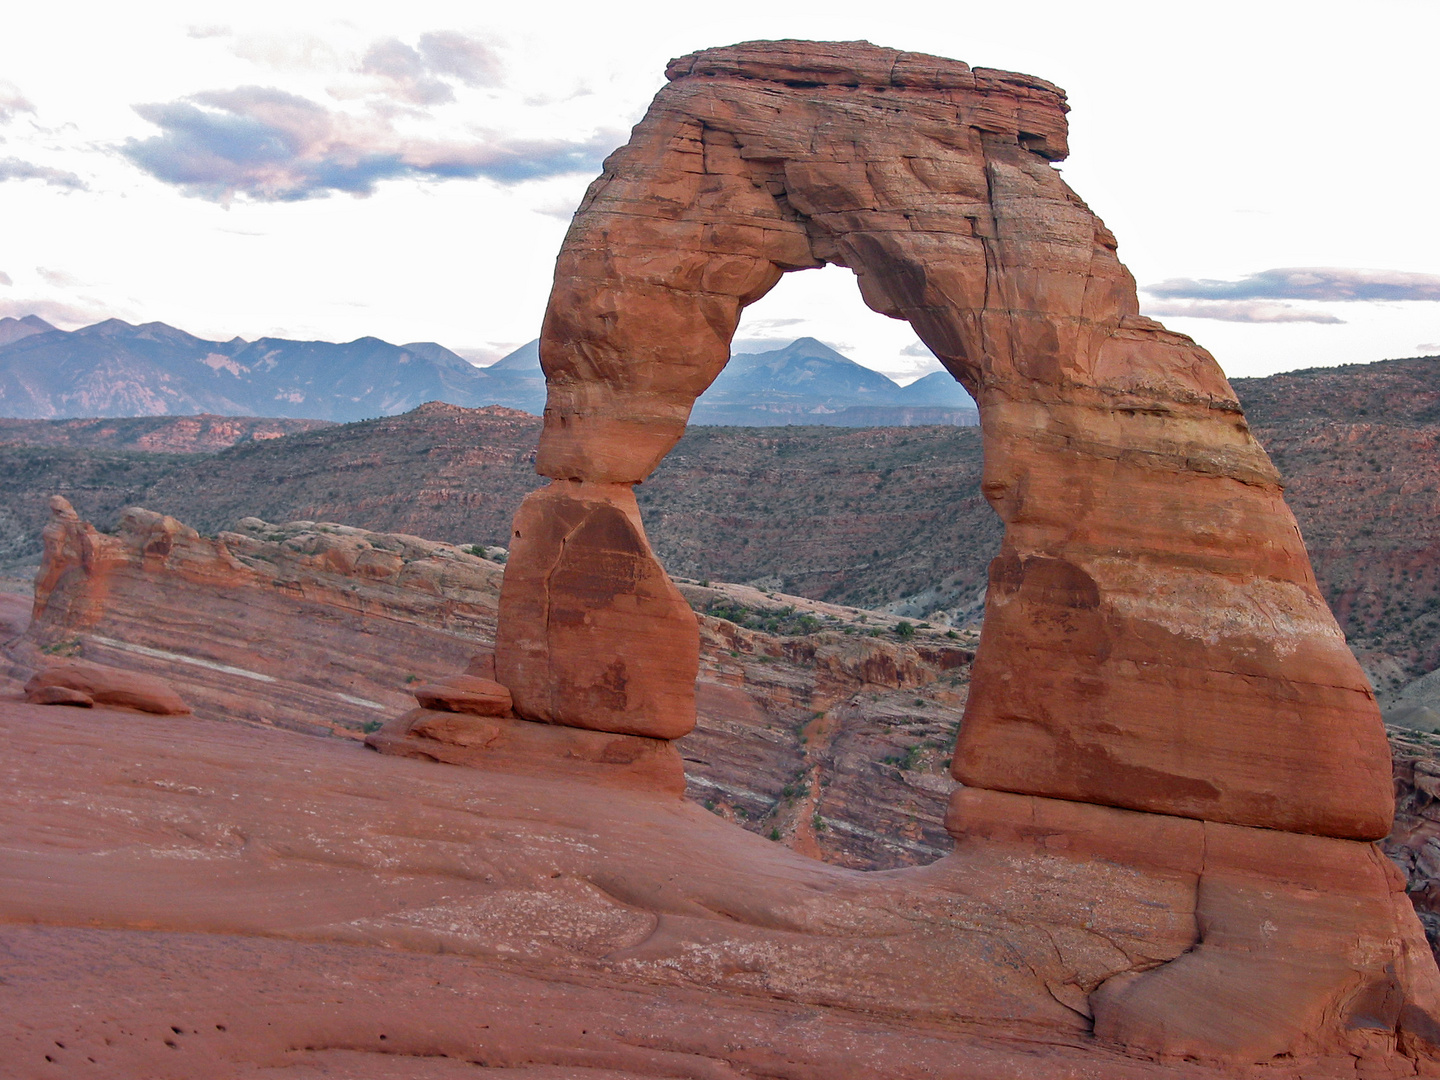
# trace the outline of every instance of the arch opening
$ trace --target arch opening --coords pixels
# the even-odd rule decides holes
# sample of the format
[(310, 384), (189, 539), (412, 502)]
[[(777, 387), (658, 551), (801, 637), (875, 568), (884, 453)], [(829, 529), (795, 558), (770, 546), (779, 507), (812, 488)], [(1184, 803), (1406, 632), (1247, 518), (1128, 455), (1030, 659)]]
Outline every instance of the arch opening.
[[(764, 298), (744, 311), (727, 366), (697, 402), (681, 442), (636, 492), (656, 553), (673, 576), (753, 585), (819, 601), (873, 609), (910, 620), (965, 627), (978, 624), (988, 562), (999, 550), (1001, 526), (988, 507), (980, 508), (980, 435), (974, 423), (973, 401), (917, 340), (906, 323), (877, 317), (859, 302), (851, 273), (837, 267), (788, 275)], [(712, 424), (756, 429), (721, 442), (704, 430)], [(684, 522), (672, 513), (656, 528), (656, 509), (685, 504)], [(889, 375), (914, 379), (901, 389)], [(915, 385), (920, 373), (933, 374), (927, 385)]]
[[(860, 303), (851, 273), (835, 268), (786, 274), (770, 293), (743, 313), (729, 363), (695, 407), (682, 440), (635, 492), (643, 523), (658, 558), (700, 620), (696, 729), (677, 744), (687, 763), (687, 790), (692, 800), (750, 832), (780, 840), (797, 852), (852, 869), (891, 869), (932, 863), (950, 848), (944, 825), (953, 751), (990, 561), (999, 550), (1002, 528), (980, 492), (979, 427), (937, 426), (911, 406), (891, 406), (889, 420), (906, 419), (924, 426), (832, 427), (884, 415), (883, 405), (854, 405), (869, 390), (895, 385), (853, 360), (907, 361), (898, 352), (916, 341), (906, 324), (879, 317)], [(826, 398), (818, 384), (803, 399), (833, 411), (821, 416), (795, 411), (795, 387), (830, 378), (842, 391)], [(750, 415), (740, 406), (759, 385), (770, 412)], [(803, 336), (830, 336), (852, 359)], [(959, 401), (969, 401), (951, 375), (940, 369)]]

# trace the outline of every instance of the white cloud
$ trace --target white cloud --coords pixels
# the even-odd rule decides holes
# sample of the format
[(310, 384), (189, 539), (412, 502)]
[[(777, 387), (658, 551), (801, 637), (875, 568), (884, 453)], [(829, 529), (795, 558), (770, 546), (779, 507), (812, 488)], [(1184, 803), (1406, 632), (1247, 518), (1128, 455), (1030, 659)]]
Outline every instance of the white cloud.
[(292, 73), (322, 71), (333, 72), (347, 69), (347, 61), (330, 42), (319, 36), (306, 34), (261, 34), (243, 34), (234, 38), (229, 51), (237, 57), (276, 71)]
[(0, 124), (9, 123), (22, 113), (32, 113), (36, 111), (34, 104), (22, 94), (18, 87), (6, 80), (0, 80)]
[(0, 317), (22, 318), (27, 315), (36, 315), (61, 329), (72, 329), (102, 321), (107, 318), (116, 316), (116, 312), (107, 304), (94, 298), (81, 298), (75, 301), (64, 301), (42, 298), (32, 298), (17, 300), (0, 299)]
[(1344, 320), (1326, 312), (1297, 308), (1289, 304), (1255, 300), (1196, 300), (1181, 303), (1148, 302), (1143, 305), (1145, 314), (1158, 317), (1179, 317), (1205, 319), (1242, 323), (1289, 323), (1344, 324)]
[[(1256, 299), (1343, 302), (1370, 301), (1440, 301), (1440, 275), (1404, 271), (1323, 267), (1299, 267), (1265, 270), (1232, 280), (1176, 278), (1145, 286), (1143, 291), (1155, 297), (1206, 300), (1245, 300)], [(1278, 319), (1254, 321), (1323, 321)]]

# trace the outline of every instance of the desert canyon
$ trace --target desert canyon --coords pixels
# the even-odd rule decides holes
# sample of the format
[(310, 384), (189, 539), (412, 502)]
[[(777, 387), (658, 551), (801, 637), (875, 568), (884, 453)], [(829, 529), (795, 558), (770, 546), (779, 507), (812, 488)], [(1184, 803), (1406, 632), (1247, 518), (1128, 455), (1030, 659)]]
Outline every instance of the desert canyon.
[[(561, 248), (539, 348), (549, 392), (535, 465), (546, 483), (520, 503), (503, 565), (480, 550), (354, 527), (248, 518), (210, 538), (170, 516), (132, 508), (109, 536), (54, 498), (32, 608), (9, 604), (2, 882), (4, 1075), (140, 1077), (903, 1077), (1440, 1077), (1440, 974), (1397, 860), (1424, 878), (1440, 769), (1421, 740), (1393, 759), (1374, 693), (1323, 598), (1279, 478), (1217, 363), (1194, 341), (1142, 316), (1113, 236), (1052, 167), (1068, 153), (1065, 94), (1042, 79), (858, 43), (782, 41), (710, 49), (674, 60), (646, 117), (592, 185)], [(984, 455), (981, 490), (1004, 527), (978, 636), (736, 585), (673, 581), (650, 549), (635, 492), (682, 436), (693, 404), (724, 368), (741, 311), (792, 270), (848, 266), (869, 308), (908, 323), (979, 405)], [(753, 629), (709, 612), (740, 607), (765, 615)]]

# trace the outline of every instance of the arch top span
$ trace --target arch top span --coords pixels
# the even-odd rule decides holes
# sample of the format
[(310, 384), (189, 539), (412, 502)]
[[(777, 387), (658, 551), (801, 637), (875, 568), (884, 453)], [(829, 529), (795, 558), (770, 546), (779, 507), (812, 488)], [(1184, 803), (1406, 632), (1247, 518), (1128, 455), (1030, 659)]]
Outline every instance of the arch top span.
[[(972, 392), (983, 383), (987, 358), (1014, 351), (1010, 333), (980, 317), (955, 320), (955, 310), (976, 317), (995, 306), (989, 292), (1014, 293), (1002, 305), (1011, 321), (1022, 309), (1042, 309), (1048, 327), (1061, 315), (1086, 318), (1082, 283), (1103, 280), (1117, 295), (1090, 297), (1090, 307), (1135, 313), (1134, 287), (1113, 256), (1113, 241), (1047, 164), (1067, 156), (1065, 94), (1044, 80), (861, 43), (756, 42), (695, 53), (671, 62), (664, 87), (627, 145), (613, 154), (581, 203), (560, 256), (540, 348), (552, 389), (539, 469), (551, 477), (627, 483), (643, 479), (681, 434), (690, 406), (722, 369), (740, 312), (789, 271), (835, 263), (855, 271), (864, 302), (883, 314), (907, 320)], [(1007, 219), (1033, 217), (1042, 208), (1050, 233), (1018, 248)], [(1026, 300), (1036, 290), (1053, 292), (1057, 275), (1066, 279), (1072, 310), (1062, 313)], [(608, 436), (618, 444), (598, 456)]]
[(550, 391), (537, 468), (556, 482), (521, 508), (502, 600), (497, 665), (523, 716), (668, 738), (692, 725), (696, 622), (649, 552), (631, 490), (681, 437), (693, 403), (722, 370), (742, 310), (789, 272), (834, 263), (852, 269), (867, 306), (906, 321), (978, 401), (985, 447), (984, 492), (1007, 526), (1001, 554), (992, 566), (983, 634), (953, 771), (968, 786), (1354, 839), (1385, 836), (1391, 812), (1389, 755), (1372, 692), (1319, 592), (1274, 467), (1249, 432), (1236, 397), (1212, 357), (1190, 339), (1143, 317), (1111, 233), (1051, 166), (1067, 153), (1065, 94), (1044, 80), (866, 44), (785, 41), (704, 50), (673, 61), (648, 113), (587, 192), (560, 252), (540, 346)]

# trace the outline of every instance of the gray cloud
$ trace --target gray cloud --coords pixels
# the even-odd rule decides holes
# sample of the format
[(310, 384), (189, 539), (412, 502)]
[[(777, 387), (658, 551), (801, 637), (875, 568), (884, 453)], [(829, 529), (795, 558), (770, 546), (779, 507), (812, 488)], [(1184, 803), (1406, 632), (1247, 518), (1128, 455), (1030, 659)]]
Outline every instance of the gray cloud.
[(496, 50), (485, 41), (452, 31), (435, 31), (420, 35), (417, 49), (395, 38), (375, 42), (362, 57), (359, 72), (382, 79), (388, 83), (393, 96), (415, 105), (430, 105), (447, 103), (456, 100), (449, 78), (471, 87), (492, 86), (499, 84), (502, 65)]
[(900, 354), (905, 356), (912, 357), (935, 359), (934, 355), (928, 347), (922, 342), (918, 340), (900, 350)]
[(389, 83), (395, 96), (417, 105), (431, 105), (454, 101), (454, 92), (450, 85), (432, 73), (426, 60), (416, 49), (395, 38), (373, 44), (362, 59), (359, 70), (363, 73), (381, 78)]
[(33, 164), (14, 157), (0, 158), (0, 181), (33, 179), (40, 180), (50, 186), (73, 190), (87, 190), (87, 185), (79, 176), (67, 171)]
[(162, 130), (160, 135), (145, 139), (128, 139), (120, 151), (142, 170), (192, 196), (226, 203), (237, 194), (260, 201), (293, 201), (345, 192), (358, 196), (370, 195), (379, 181), (404, 178), (436, 180), (487, 178), (506, 185), (570, 172), (595, 172), (618, 136), (609, 131), (584, 140), (526, 139), (495, 134), (461, 144), (404, 137), (379, 116), (364, 120), (331, 111), (311, 100), (273, 88), (252, 86), (198, 94), (182, 101), (134, 106), (138, 114)]
[(1440, 353), (1440, 343), (1421, 343), (1416, 346), (1416, 349), (1423, 353)]
[(1344, 320), (1327, 313), (1296, 308), (1288, 304), (1253, 300), (1200, 300), (1178, 303), (1145, 304), (1144, 311), (1147, 315), (1163, 317), (1182, 317), (1246, 323), (1296, 323), (1343, 324)]
[(36, 111), (34, 104), (27, 99), (14, 84), (4, 80), (0, 80), (0, 123), (9, 123), (22, 113), (32, 113)]
[(1143, 287), (1145, 292), (1155, 297), (1202, 300), (1303, 300), (1340, 302), (1417, 300), (1422, 301), (1440, 301), (1440, 275), (1398, 271), (1316, 267), (1270, 269), (1235, 280), (1197, 279), (1176, 278)]
[(13, 280), (7, 272), (0, 271), (0, 284), (8, 287), (13, 285)]
[(418, 42), (420, 52), (434, 73), (451, 76), (470, 87), (495, 86), (501, 82), (502, 64), (496, 49), (488, 42), (453, 31), (433, 31), (421, 35)]
[(194, 39), (205, 39), (231, 36), (233, 32), (229, 26), (221, 24), (191, 24), (186, 29), (187, 37)]

